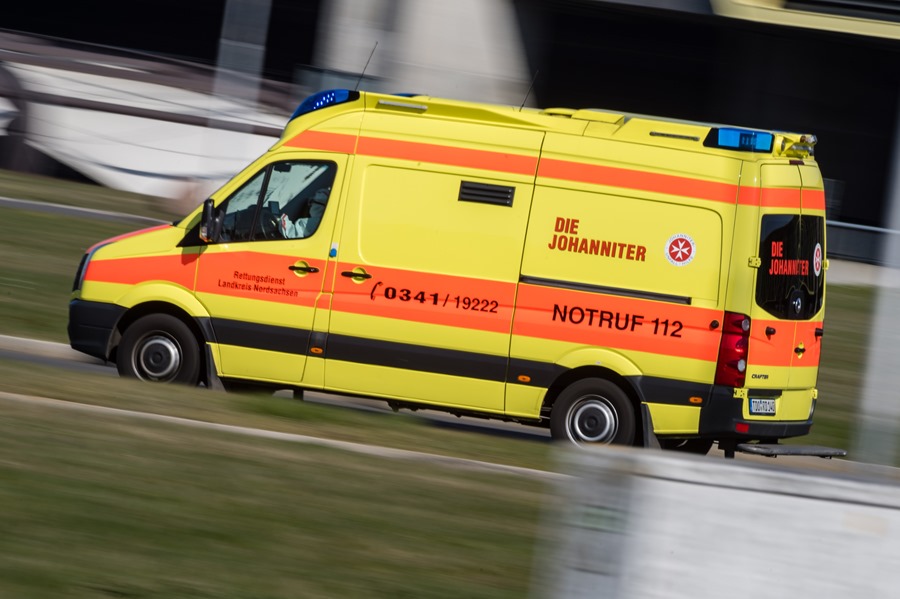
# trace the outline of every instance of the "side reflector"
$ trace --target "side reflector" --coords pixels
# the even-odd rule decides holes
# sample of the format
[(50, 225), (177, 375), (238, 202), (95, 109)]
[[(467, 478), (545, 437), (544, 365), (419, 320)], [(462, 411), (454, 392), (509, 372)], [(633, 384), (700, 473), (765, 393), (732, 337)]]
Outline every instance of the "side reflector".
[(518, 375), (517, 379), (519, 382), (526, 383), (530, 383), (531, 381), (531, 377), (527, 375)]

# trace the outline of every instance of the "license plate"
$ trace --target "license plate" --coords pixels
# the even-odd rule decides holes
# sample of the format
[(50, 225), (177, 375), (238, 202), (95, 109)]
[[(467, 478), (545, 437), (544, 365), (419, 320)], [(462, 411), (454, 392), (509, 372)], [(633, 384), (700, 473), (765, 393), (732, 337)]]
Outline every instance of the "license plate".
[(750, 414), (755, 415), (775, 415), (776, 411), (776, 406), (775, 399), (758, 399), (750, 398)]

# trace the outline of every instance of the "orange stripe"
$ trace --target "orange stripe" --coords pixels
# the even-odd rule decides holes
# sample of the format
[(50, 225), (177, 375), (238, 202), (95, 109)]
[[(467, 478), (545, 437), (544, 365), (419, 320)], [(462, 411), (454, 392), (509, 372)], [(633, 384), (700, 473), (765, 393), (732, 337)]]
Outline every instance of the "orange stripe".
[(87, 249), (88, 253), (100, 246), (108, 244), (135, 236), (150, 232), (167, 228), (173, 225), (169, 224), (163, 224), (119, 235), (99, 242), (94, 244)]
[(738, 194), (738, 204), (744, 206), (759, 206), (760, 202), (760, 197), (761, 191), (759, 187), (742, 185), (739, 189)]
[(515, 297), (515, 284), (511, 283), (377, 267), (365, 269), (374, 276), (358, 284), (348, 277), (341, 276), (340, 272), (349, 271), (358, 264), (344, 264), (338, 266), (333, 303), (333, 310), (358, 314), (508, 334), (512, 317), (512, 308)]
[(824, 190), (808, 189), (804, 189), (801, 194), (803, 209), (806, 210), (825, 210), (825, 195)]
[(721, 311), (654, 301), (522, 284), (519, 289), (513, 334), (537, 338), (556, 339), (574, 343), (682, 357), (715, 362), (717, 360), (720, 330), (709, 328), (713, 320), (721, 321)]
[[(748, 362), (754, 366), (790, 367), (793, 356), (795, 322), (791, 321), (753, 319), (751, 327), (748, 357)], [(770, 336), (766, 336), (765, 332), (768, 327), (774, 328), (776, 333)]]
[(431, 163), (533, 176), (536, 170), (537, 158), (532, 156), (423, 143), (371, 137), (357, 137), (352, 135), (315, 131), (305, 131), (284, 143), (287, 146), (339, 152), (405, 160), (430, 162)]
[(488, 170), (532, 176), (536, 173), (537, 157), (532, 156), (423, 143), (368, 137), (359, 137), (358, 154), (406, 160), (421, 161), (467, 168)]
[(682, 196), (733, 204), (737, 199), (738, 185), (707, 181), (691, 178), (613, 167), (572, 162), (546, 158), (541, 158), (537, 176), (600, 185)]
[[(801, 322), (797, 321), (771, 320), (754, 319), (752, 323), (748, 357), (749, 363), (755, 366), (789, 367), (793, 366), (818, 366), (821, 352), (821, 338), (815, 337), (815, 329), (822, 326), (822, 321)], [(802, 341), (805, 351), (800, 361), (796, 360), (795, 349)], [(768, 327), (775, 329), (776, 333), (767, 338), (765, 332)]]
[(93, 260), (89, 262), (85, 277), (87, 281), (114, 283), (132, 285), (152, 281), (168, 281), (189, 289), (193, 289), (194, 279), (196, 268), (197, 254), (138, 257), (104, 260)]
[(302, 132), (284, 143), (285, 146), (296, 147), (318, 150), (338, 152), (348, 154), (353, 154), (356, 149), (356, 136), (354, 135), (332, 133), (309, 130)]
[(197, 292), (246, 299), (259, 300), (312, 307), (321, 292), (326, 273), (326, 260), (307, 260), (308, 265), (319, 268), (319, 273), (310, 273), (304, 276), (297, 276), (288, 268), (298, 262), (295, 256), (243, 251), (231, 252), (206, 252), (201, 259), (197, 277)]
[[(781, 208), (800, 209), (800, 189), (760, 188), (644, 171), (547, 158), (538, 159), (533, 156), (372, 137), (357, 137), (353, 135), (307, 130), (285, 142), (286, 146), (390, 158), (525, 175), (534, 175), (554, 179), (688, 197), (724, 203)], [(820, 190), (803, 190), (804, 209), (824, 210), (824, 192)]]
[(762, 188), (760, 198), (760, 206), (770, 208), (786, 208), (800, 210), (801, 206), (801, 194), (799, 188)]
[(820, 361), (822, 345), (822, 337), (816, 337), (815, 332), (817, 328), (823, 327), (823, 321), (814, 321), (810, 322), (798, 322), (797, 326), (796, 341), (798, 345), (801, 341), (804, 345), (805, 352), (802, 358), (794, 362), (794, 366), (803, 366), (805, 367), (818, 366)]

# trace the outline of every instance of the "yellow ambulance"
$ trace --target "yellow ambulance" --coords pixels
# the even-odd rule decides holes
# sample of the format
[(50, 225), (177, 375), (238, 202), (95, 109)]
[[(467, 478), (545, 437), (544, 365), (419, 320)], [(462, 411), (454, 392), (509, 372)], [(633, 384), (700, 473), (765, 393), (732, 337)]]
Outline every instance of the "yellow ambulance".
[(78, 269), (70, 307), (69, 334), (72, 348), (116, 363), (120, 374), (144, 380), (240, 388), (309, 389), (382, 398), (397, 407), (426, 408), (548, 427), (555, 438), (581, 443), (650, 444), (704, 453), (717, 441), (727, 452), (748, 441), (766, 445), (809, 433), (816, 400), (825, 293), (825, 206), (822, 177), (813, 156), (816, 137), (584, 109), (525, 109), (417, 96), (330, 90), (306, 98), (291, 117), (277, 143), (183, 220), (101, 242), (88, 249)]

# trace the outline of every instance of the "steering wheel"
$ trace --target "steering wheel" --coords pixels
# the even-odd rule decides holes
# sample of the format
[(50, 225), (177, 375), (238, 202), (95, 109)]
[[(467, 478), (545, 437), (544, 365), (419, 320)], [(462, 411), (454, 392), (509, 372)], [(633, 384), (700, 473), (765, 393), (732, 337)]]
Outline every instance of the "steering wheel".
[(270, 205), (264, 206), (260, 215), (260, 227), (263, 238), (267, 240), (284, 239), (279, 226), (280, 213), (273, 210)]

